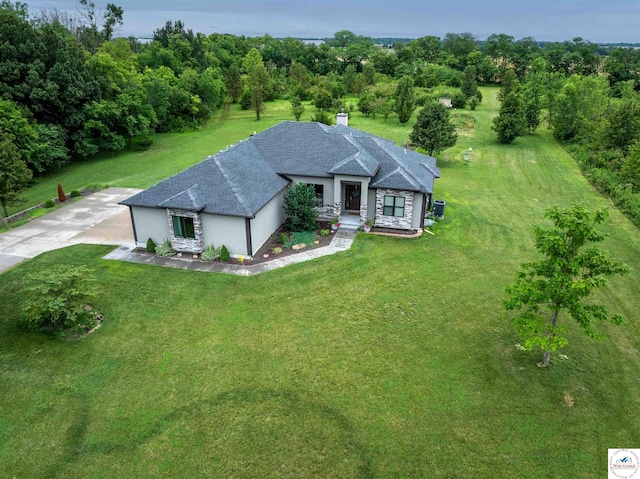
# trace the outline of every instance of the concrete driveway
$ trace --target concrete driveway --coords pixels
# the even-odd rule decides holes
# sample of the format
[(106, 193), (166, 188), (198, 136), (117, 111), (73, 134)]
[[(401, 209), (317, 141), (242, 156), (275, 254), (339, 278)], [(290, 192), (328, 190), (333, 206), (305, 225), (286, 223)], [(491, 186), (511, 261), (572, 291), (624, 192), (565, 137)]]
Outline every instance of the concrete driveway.
[(128, 208), (117, 203), (142, 190), (136, 189), (112, 187), (90, 195), (0, 235), (0, 273), (26, 259), (34, 257), (44, 252), (82, 243), (95, 244), (106, 244), (135, 246)]

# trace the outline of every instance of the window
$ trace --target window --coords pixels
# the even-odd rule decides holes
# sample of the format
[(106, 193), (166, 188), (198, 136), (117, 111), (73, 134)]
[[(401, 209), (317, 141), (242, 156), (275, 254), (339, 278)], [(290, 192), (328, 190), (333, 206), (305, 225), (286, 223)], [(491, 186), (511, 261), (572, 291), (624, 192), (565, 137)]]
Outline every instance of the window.
[(404, 211), (405, 199), (404, 197), (396, 196), (384, 195), (384, 203), (383, 214), (387, 216), (391, 216), (404, 217)]
[(174, 232), (174, 236), (178, 237), (189, 238), (195, 238), (194, 219), (189, 217), (172, 216)]
[(324, 203), (324, 197), (323, 192), (324, 186), (320, 184), (315, 184), (314, 187), (316, 199), (316, 206), (318, 207), (322, 207)]

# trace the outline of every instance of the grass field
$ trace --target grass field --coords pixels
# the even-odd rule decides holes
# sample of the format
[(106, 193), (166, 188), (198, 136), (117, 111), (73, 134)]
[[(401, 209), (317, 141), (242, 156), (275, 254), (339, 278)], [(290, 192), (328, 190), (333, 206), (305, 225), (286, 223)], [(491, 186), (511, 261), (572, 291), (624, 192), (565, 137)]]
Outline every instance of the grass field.
[[(375, 477), (600, 478), (607, 475), (607, 448), (637, 447), (640, 427), (640, 282), (640, 232), (614, 209), (603, 228), (610, 234), (604, 246), (633, 267), (631, 275), (616, 279), (597, 297), (629, 319), (627, 327), (602, 326), (607, 338), (601, 342), (589, 341), (563, 316), (570, 343), (563, 351), (570, 359), (553, 361), (550, 369), (537, 368), (540, 352), (520, 352), (513, 346), (520, 340), (500, 309), (505, 286), (513, 280), (518, 264), (533, 257), (532, 224), (541, 223), (545, 207), (580, 200), (595, 208), (608, 204), (582, 177), (576, 164), (543, 129), (508, 146), (496, 145), (490, 123), (498, 108), (493, 89), (483, 89), (484, 102), (475, 112), (475, 131), (466, 132), (440, 163), (442, 178), (437, 180), (435, 199), (446, 199), (446, 220), (438, 224), (437, 235), (405, 240), (360, 235), (348, 252), (248, 278), (182, 271), (100, 260), (109, 247), (80, 246), (48, 253), (0, 275), (0, 476), (5, 477), (310, 477), (371, 478)], [(100, 294), (95, 303), (106, 316), (102, 329), (81, 341), (66, 342), (18, 329), (17, 320), (25, 273), (60, 263), (91, 265), (98, 273)], [(152, 150), (75, 166), (64, 171), (68, 182), (102, 181), (121, 186), (146, 186), (204, 157), (213, 151), (290, 116), (282, 102), (259, 123), (234, 109), (235, 120), (211, 124), (200, 133), (160, 136)], [(410, 127), (362, 117), (356, 112), (350, 125), (405, 143)], [(474, 147), (471, 164), (462, 162), (462, 151)]]

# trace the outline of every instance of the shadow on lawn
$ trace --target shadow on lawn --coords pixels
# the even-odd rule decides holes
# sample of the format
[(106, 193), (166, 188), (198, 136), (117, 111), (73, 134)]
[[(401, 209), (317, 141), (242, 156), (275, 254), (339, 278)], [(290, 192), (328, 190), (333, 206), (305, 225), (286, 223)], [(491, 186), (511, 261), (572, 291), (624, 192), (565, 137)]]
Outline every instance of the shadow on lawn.
[[(295, 425), (311, 421), (321, 425), (323, 431), (329, 431), (337, 440), (332, 445), (317, 439), (315, 444), (308, 439), (318, 435), (315, 429), (309, 428), (300, 434), (304, 439), (304, 451), (311, 461), (319, 454), (330, 455), (325, 449), (333, 448), (334, 457), (339, 458), (342, 464), (347, 457), (352, 457), (350, 477), (371, 478), (375, 477), (371, 458), (365, 446), (358, 438), (353, 424), (337, 410), (312, 400), (303, 399), (293, 392), (268, 389), (252, 389), (246, 388), (227, 391), (209, 399), (193, 402), (177, 409), (158, 419), (147, 428), (129, 439), (122, 442), (97, 442), (87, 443), (88, 424), (90, 420), (89, 401), (83, 400), (85, 406), (77, 416), (77, 420), (68, 429), (64, 446), (64, 452), (49, 470), (47, 476), (54, 477), (69, 464), (75, 461), (81, 461), (91, 454), (131, 453), (164, 433), (177, 423), (194, 418), (198, 422), (205, 422), (211, 419), (212, 414), (228, 412), (229, 409), (247, 407), (255, 411), (246, 421), (251, 425), (256, 424), (265, 417), (260, 416), (261, 409), (274, 402), (273, 410), (266, 410), (270, 415), (277, 417), (279, 412), (285, 411)], [(282, 444), (291, 438), (279, 436), (277, 448), (282, 449)], [(229, 431), (229, 433), (250, 432), (253, 437), (259, 428), (250, 426), (252, 431)], [(245, 462), (256, 464), (258, 458), (244, 458)], [(217, 424), (225, 419), (222, 413), (213, 423)], [(261, 447), (269, 441), (262, 442), (258, 436), (257, 442)], [(290, 457), (295, 462), (301, 462), (301, 458)], [(216, 411), (218, 407), (224, 407), (224, 410)]]

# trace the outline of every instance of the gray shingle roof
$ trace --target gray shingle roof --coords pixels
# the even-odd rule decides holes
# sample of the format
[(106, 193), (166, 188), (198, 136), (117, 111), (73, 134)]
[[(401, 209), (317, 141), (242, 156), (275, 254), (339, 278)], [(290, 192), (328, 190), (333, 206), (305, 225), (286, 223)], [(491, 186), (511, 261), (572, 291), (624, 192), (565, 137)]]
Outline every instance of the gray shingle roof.
[(330, 177), (336, 174), (371, 177), (370, 186), (375, 187), (432, 193), (434, 181), (440, 174), (435, 158), (399, 147), (389, 140), (345, 126), (330, 127), (319, 123), (303, 122), (282, 122), (181, 172), (122, 202), (126, 205), (182, 209), (224, 215), (251, 217), (289, 183), (282, 177), (288, 175)]
[(121, 204), (133, 206), (162, 207), (180, 208), (177, 203), (173, 203), (172, 198), (180, 199), (187, 197), (189, 191), (193, 192), (195, 184), (198, 196), (204, 204), (200, 211), (207, 213), (232, 216), (251, 217), (270, 200), (288, 185), (288, 181), (280, 176), (264, 161), (260, 161), (260, 157), (255, 148), (250, 142), (244, 141), (181, 172), (125, 200)]

